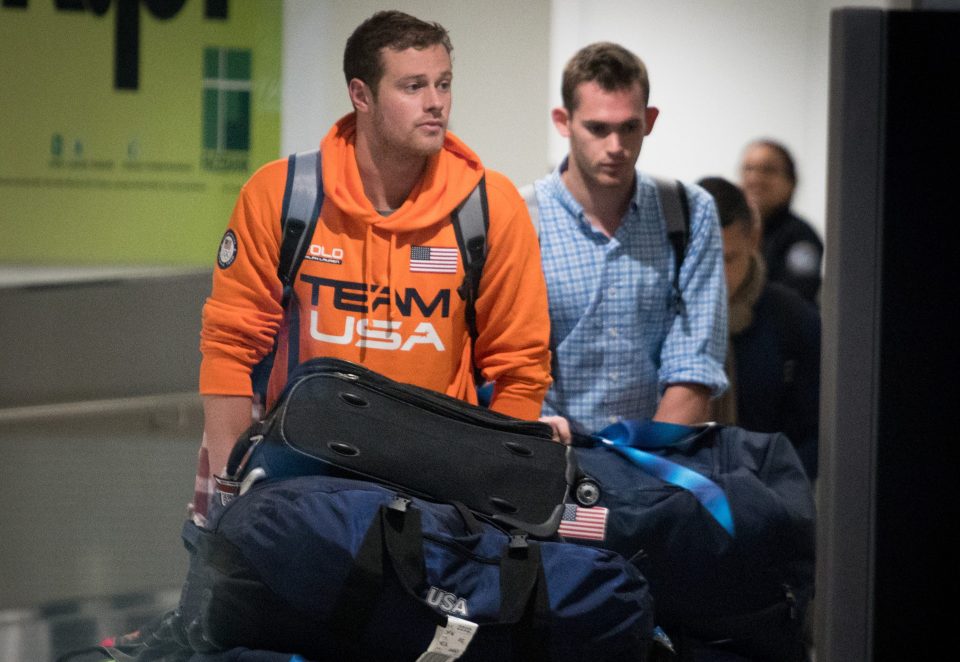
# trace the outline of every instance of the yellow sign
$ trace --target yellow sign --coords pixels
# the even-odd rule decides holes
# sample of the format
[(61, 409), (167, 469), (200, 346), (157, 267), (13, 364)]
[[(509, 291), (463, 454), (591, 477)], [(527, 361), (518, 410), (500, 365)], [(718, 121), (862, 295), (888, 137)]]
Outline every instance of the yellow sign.
[(0, 262), (44, 264), (211, 264), (240, 187), (257, 166), (279, 156), (282, 0), (4, 0), (0, 7), (0, 166)]

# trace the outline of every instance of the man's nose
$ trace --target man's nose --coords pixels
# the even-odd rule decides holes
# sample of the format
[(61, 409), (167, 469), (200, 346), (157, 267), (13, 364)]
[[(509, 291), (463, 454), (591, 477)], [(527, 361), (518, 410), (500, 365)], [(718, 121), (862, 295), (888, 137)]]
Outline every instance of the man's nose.
[(437, 111), (442, 110), (445, 102), (444, 96), (438, 88), (434, 86), (428, 86), (424, 99), (425, 108), (429, 111)]
[(611, 131), (607, 137), (606, 144), (607, 151), (612, 154), (618, 154), (624, 152), (624, 140), (618, 131)]

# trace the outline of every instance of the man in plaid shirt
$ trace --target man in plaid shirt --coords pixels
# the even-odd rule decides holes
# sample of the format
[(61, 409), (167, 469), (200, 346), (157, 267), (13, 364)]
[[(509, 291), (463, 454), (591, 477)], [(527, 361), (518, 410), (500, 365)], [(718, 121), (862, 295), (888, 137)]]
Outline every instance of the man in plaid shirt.
[(726, 345), (727, 312), (720, 233), (715, 206), (709, 195), (697, 186), (685, 186), (690, 212), (689, 240), (679, 273), (680, 305), (673, 289), (674, 258), (654, 180), (634, 168), (645, 136), (649, 135), (660, 111), (648, 105), (649, 82), (645, 66), (633, 53), (614, 43), (595, 43), (580, 50), (565, 67), (562, 87), (563, 107), (552, 110), (553, 123), (570, 144), (569, 155), (553, 173), (535, 183), (542, 259), (548, 290), (554, 382), (545, 400), (542, 420), (552, 424), (557, 438), (568, 443), (572, 429), (592, 433), (624, 418), (647, 418), (685, 424), (708, 420), (710, 399), (724, 391), (727, 381), (723, 368)]

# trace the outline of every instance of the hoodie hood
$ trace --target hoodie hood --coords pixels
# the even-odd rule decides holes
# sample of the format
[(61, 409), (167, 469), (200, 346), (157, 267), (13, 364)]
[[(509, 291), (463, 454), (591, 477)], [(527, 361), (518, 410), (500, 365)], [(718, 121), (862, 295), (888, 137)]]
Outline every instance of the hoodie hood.
[(356, 160), (355, 146), (356, 124), (355, 113), (350, 113), (336, 123), (321, 142), (322, 164), (325, 196), (349, 217), (391, 232), (407, 231), (425, 228), (446, 220), (454, 208), (462, 202), (479, 181), (483, 173), (483, 166), (475, 153), (450, 132), (446, 132), (443, 148), (429, 159), (423, 176), (402, 205), (388, 216), (384, 216), (377, 211), (366, 197)]

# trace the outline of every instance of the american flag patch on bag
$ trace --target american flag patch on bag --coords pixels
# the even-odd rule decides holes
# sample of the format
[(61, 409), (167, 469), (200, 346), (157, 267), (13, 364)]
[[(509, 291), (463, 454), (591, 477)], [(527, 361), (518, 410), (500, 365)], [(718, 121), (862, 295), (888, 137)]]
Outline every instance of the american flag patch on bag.
[(608, 513), (607, 508), (597, 506), (586, 508), (573, 504), (565, 504), (564, 512), (558, 532), (561, 536), (573, 538), (595, 540), (604, 540)]
[(437, 247), (419, 246), (413, 245), (410, 251), (410, 272), (438, 273), (457, 273), (458, 253), (458, 248)]

